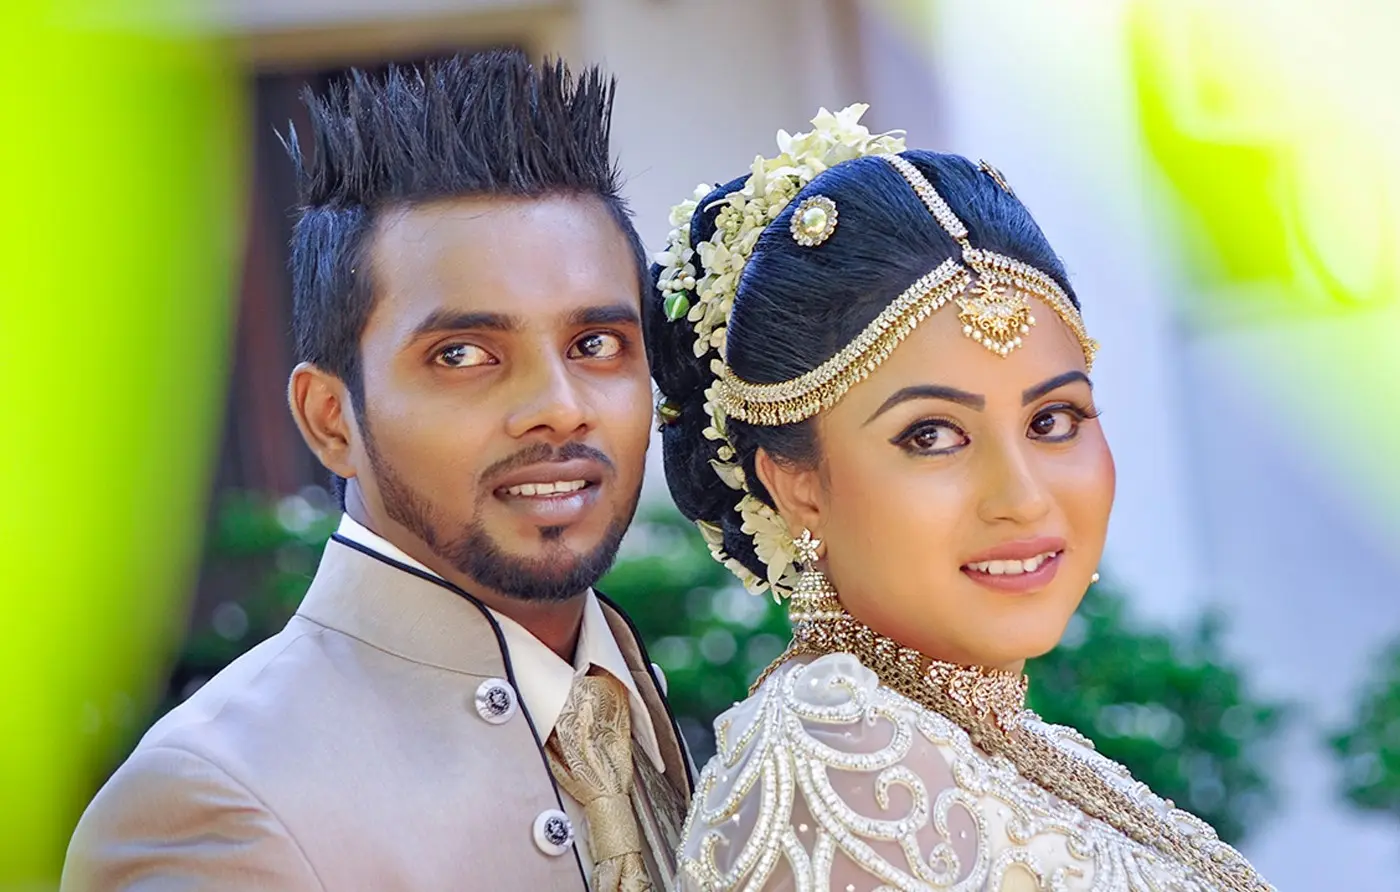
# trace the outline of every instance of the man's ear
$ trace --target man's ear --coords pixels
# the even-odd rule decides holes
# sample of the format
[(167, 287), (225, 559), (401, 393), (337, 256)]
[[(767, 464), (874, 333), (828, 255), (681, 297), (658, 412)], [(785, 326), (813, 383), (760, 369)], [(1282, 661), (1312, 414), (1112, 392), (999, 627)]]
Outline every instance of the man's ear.
[(810, 529), (819, 539), (825, 508), (819, 472), (816, 468), (800, 468), (775, 458), (761, 447), (755, 455), (755, 466), (760, 480), (770, 495), (792, 534), (797, 537), (803, 529)]
[(302, 362), (293, 370), (289, 383), (288, 395), (291, 413), (307, 445), (329, 471), (343, 478), (354, 478), (357, 473), (354, 460), (352, 432), (356, 423), (347, 388), (341, 379), (310, 363)]

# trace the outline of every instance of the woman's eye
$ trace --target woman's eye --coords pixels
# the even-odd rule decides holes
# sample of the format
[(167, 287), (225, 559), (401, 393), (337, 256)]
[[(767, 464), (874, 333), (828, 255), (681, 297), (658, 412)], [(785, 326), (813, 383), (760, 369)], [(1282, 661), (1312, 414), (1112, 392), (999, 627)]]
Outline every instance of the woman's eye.
[(464, 368), (492, 364), (496, 362), (495, 358), (485, 350), (477, 346), (469, 344), (453, 344), (439, 351), (436, 355), (434, 360), (437, 364), (450, 368)]
[(910, 428), (894, 441), (908, 451), (923, 454), (945, 454), (953, 452), (965, 446), (969, 442), (966, 434), (948, 422), (922, 422)]
[(608, 359), (614, 358), (622, 353), (624, 346), (622, 338), (615, 334), (603, 332), (587, 334), (578, 340), (569, 351), (569, 358), (585, 358)]
[(1032, 438), (1054, 442), (1068, 440), (1075, 436), (1085, 415), (1078, 410), (1066, 406), (1042, 411), (1030, 421), (1029, 432)]

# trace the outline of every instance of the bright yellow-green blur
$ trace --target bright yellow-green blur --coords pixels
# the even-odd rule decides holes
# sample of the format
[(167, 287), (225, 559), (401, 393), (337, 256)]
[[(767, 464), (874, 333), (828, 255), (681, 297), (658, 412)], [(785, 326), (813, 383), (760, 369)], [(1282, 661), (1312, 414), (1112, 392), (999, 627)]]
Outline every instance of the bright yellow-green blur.
[(242, 85), (215, 49), (192, 39), (77, 26), (82, 12), (67, 3), (60, 18), (46, 5), (18, 2), (0, 14), (0, 118), (5, 126), (0, 151), (0, 515), (0, 889), (55, 887), (69, 833), (93, 789), (143, 725), (184, 619), (185, 596), (190, 591), (226, 380), (231, 290), (241, 234)]
[[(1400, 503), (1400, 477), (1393, 460), (1400, 452), (1400, 415), (1393, 411), (1400, 389), (1400, 186), (1400, 118), (1394, 111), (1393, 51), (1387, 42), (1400, 24), (1400, 8), (1384, 3), (1266, 3), (1245, 8), (1203, 0), (1131, 0), (1128, 40), (1146, 149), (1171, 190), (1166, 229), (1184, 248), (1190, 288), (1186, 316), (1204, 332), (1246, 325), (1252, 336), (1238, 339), (1238, 365), (1264, 399), (1274, 401), (1281, 434), (1300, 436), (1299, 448), (1339, 471), (1336, 478), (1383, 519)], [(1315, 430), (1303, 432), (1293, 422), (1308, 418)]]

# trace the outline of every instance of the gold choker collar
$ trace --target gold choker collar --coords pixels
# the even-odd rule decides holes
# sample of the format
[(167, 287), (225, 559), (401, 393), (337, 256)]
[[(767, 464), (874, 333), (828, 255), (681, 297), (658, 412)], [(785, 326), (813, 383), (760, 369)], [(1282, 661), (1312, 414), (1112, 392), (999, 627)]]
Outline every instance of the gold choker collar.
[(929, 705), (964, 727), (979, 744), (986, 744), (985, 736), (1010, 736), (1020, 725), (1026, 706), (1028, 679), (1023, 674), (977, 666), (965, 666), (933, 659), (874, 631), (846, 611), (833, 592), (794, 597), (790, 606), (794, 649), (787, 655), (845, 652), (858, 656), (888, 687), (919, 703)]

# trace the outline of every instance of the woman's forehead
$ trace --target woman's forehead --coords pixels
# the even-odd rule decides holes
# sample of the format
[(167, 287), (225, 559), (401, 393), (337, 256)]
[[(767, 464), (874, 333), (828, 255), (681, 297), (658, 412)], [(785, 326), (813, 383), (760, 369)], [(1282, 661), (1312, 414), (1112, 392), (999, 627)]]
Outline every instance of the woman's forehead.
[(1022, 393), (1043, 381), (1072, 370), (1085, 371), (1086, 365), (1083, 349), (1075, 335), (1045, 303), (1032, 297), (1030, 303), (1035, 323), (1022, 338), (1021, 345), (1004, 356), (990, 350), (967, 334), (954, 304), (947, 306), (923, 320), (866, 379), (852, 389), (835, 409), (848, 404), (857, 409), (879, 406), (892, 392), (904, 387), (929, 384), (953, 388), (986, 397), (989, 404), (1002, 398), (1013, 399), (1019, 406)]

